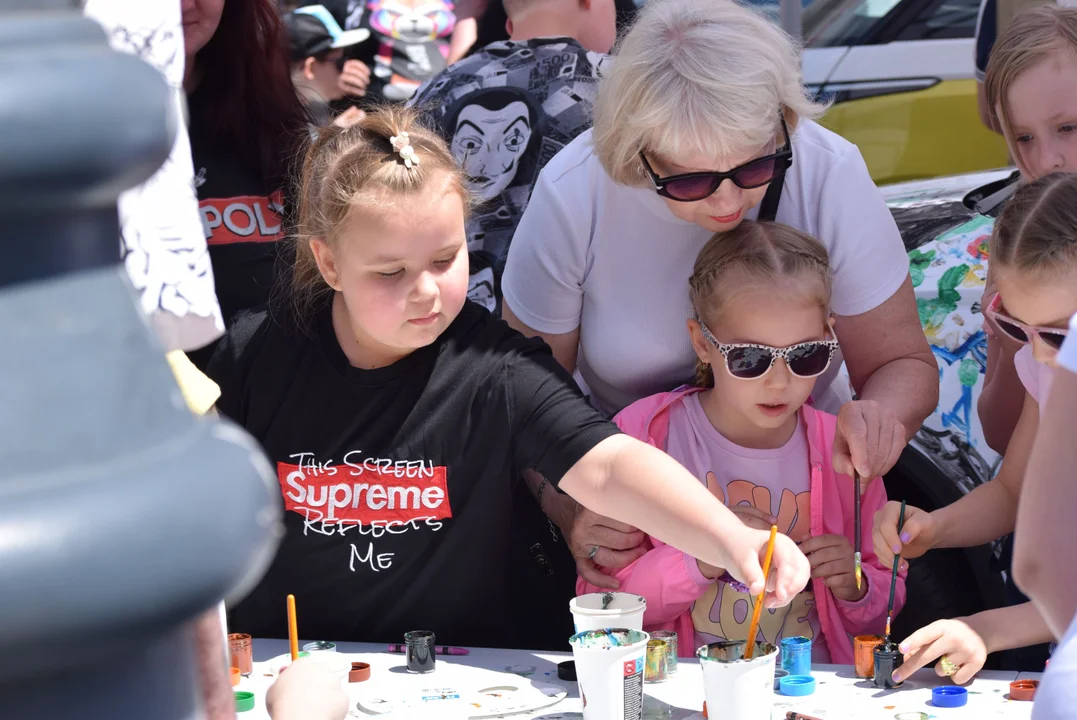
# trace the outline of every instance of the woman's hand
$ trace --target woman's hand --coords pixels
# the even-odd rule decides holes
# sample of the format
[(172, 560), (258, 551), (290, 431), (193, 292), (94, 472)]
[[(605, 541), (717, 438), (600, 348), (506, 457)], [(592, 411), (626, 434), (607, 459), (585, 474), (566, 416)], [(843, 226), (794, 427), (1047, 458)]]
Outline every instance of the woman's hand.
[(983, 637), (962, 618), (937, 621), (913, 633), (898, 647), (904, 656), (904, 664), (894, 672), (894, 680), (898, 683), (928, 664), (945, 656), (948, 663), (940, 661), (935, 672), (942, 678), (951, 674), (945, 666), (950, 663), (958, 669), (952, 675), (953, 682), (962, 685), (970, 681), (984, 665), (988, 653)]
[(322, 663), (312, 658), (300, 658), (283, 668), (278, 678), (269, 689), (266, 696), (266, 705), (271, 720), (343, 720), (348, 714), (349, 700), (341, 685), (340, 680)]
[(807, 539), (800, 545), (800, 549), (806, 556), (810, 565), (812, 577), (822, 579), (837, 599), (851, 602), (859, 601), (867, 594), (868, 588), (866, 575), (859, 591), (856, 583), (854, 563), (854, 550), (849, 540), (841, 535), (824, 535)]
[(833, 465), (836, 472), (851, 476), (858, 471), (863, 480), (861, 490), (865, 490), (867, 481), (888, 472), (896, 463), (908, 441), (905, 428), (894, 412), (885, 405), (871, 400), (860, 400), (847, 403), (840, 408), (833, 450)]
[[(906, 506), (905, 521), (900, 534), (897, 529), (900, 516), (900, 503), (890, 500), (874, 516), (873, 533), (874, 551), (883, 567), (890, 569), (893, 565), (895, 555), (900, 553), (903, 559), (920, 557), (935, 546), (937, 528), (932, 514), (912, 506)], [(907, 563), (902, 562), (902, 569), (907, 569)]]
[(598, 566), (615, 570), (624, 568), (646, 553), (648, 549), (643, 545), (646, 535), (632, 526), (599, 515), (576, 503), (574, 517), (562, 529), (576, 563), (579, 575), (587, 582), (598, 587), (615, 590), (620, 586), (616, 579), (599, 571)]

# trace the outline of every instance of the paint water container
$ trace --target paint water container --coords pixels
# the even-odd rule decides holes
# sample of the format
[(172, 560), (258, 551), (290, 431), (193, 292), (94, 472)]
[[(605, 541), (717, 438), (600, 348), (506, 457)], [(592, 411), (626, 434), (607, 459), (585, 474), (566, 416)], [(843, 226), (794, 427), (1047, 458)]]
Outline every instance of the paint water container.
[(570, 601), (570, 610), (573, 616), (575, 629), (577, 633), (589, 630), (612, 628), (625, 628), (643, 631), (643, 618), (646, 608), (646, 598), (635, 594), (619, 592), (604, 592), (577, 596)]
[(583, 705), (583, 720), (641, 720), (643, 712), (643, 694), (645, 655), (650, 637), (647, 633), (633, 629), (610, 628), (580, 632), (570, 638), (579, 689)]
[(668, 645), (664, 640), (651, 638), (648, 642), (646, 647), (644, 681), (647, 684), (659, 683), (664, 682), (668, 679)]
[(756, 643), (752, 660), (745, 659), (746, 641), (724, 641), (703, 646), (696, 651), (702, 667), (706, 705), (712, 708), (721, 708), (721, 720), (757, 720), (771, 717), (775, 697), (773, 687), (778, 649), (770, 643)]
[(892, 676), (894, 671), (903, 664), (903, 655), (893, 643), (884, 643), (874, 649), (874, 665), (873, 682), (875, 687), (889, 689), (900, 688), (903, 683), (894, 683)]
[(649, 633), (652, 640), (662, 640), (666, 642), (667, 646), (667, 674), (671, 675), (677, 673), (678, 663), (678, 636), (676, 632), (672, 631), (656, 631)]
[(811, 667), (812, 639), (798, 636), (783, 639), (780, 644), (781, 652), (781, 667), (790, 675), (811, 675)]

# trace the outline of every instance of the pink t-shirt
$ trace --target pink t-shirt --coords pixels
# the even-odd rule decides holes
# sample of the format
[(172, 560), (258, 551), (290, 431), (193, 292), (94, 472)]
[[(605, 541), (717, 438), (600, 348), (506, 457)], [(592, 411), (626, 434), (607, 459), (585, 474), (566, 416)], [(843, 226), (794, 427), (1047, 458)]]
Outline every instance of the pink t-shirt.
[[(726, 506), (749, 504), (778, 517), (778, 530), (797, 540), (810, 534), (810, 459), (805, 429), (802, 422), (782, 448), (764, 450), (743, 448), (729, 441), (713, 427), (701, 405), (699, 393), (693, 393), (671, 407), (666, 451), (703, 482), (719, 488)], [(742, 640), (746, 638), (752, 612), (752, 597), (720, 582), (713, 584), (692, 608), (696, 647), (725, 639)], [(829, 663), (830, 655), (822, 633), (813, 591), (806, 591), (799, 594), (787, 607), (763, 611), (758, 632), (768, 642), (778, 645), (783, 637), (804, 636), (812, 639), (812, 663)]]
[(1034, 360), (1032, 345), (1025, 345), (1016, 353), (1014, 362), (1019, 377), (1026, 390), (1032, 398), (1036, 400), (1039, 405), (1040, 416), (1042, 420), (1046, 404), (1046, 400), (1053, 380), (1054, 372), (1051, 368)]

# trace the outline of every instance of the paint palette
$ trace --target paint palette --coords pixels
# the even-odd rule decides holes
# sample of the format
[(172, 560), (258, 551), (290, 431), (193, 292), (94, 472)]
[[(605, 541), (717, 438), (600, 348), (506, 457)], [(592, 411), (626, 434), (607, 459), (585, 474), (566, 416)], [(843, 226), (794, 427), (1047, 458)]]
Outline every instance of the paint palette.
[(473, 691), (463, 691), (450, 687), (442, 687), (390, 692), (372, 689), (364, 693), (356, 706), (362, 716), (375, 716), (385, 720), (408, 717), (440, 717), (444, 714), (475, 720), (534, 712), (556, 705), (568, 696), (566, 687), (550, 683), (532, 683), (519, 678), (506, 678), (506, 684), (488, 687)]

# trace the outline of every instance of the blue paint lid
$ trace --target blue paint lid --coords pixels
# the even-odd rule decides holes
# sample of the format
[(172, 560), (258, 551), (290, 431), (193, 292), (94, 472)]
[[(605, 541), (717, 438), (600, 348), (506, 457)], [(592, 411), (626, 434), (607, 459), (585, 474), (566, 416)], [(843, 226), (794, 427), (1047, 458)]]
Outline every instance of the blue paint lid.
[(932, 691), (932, 703), (937, 707), (951, 708), (964, 706), (967, 702), (967, 691), (964, 687), (954, 686), (935, 687)]
[(816, 681), (811, 675), (792, 675), (783, 677), (779, 681), (781, 694), (787, 696), (804, 696), (812, 694), (815, 690), (816, 686)]

